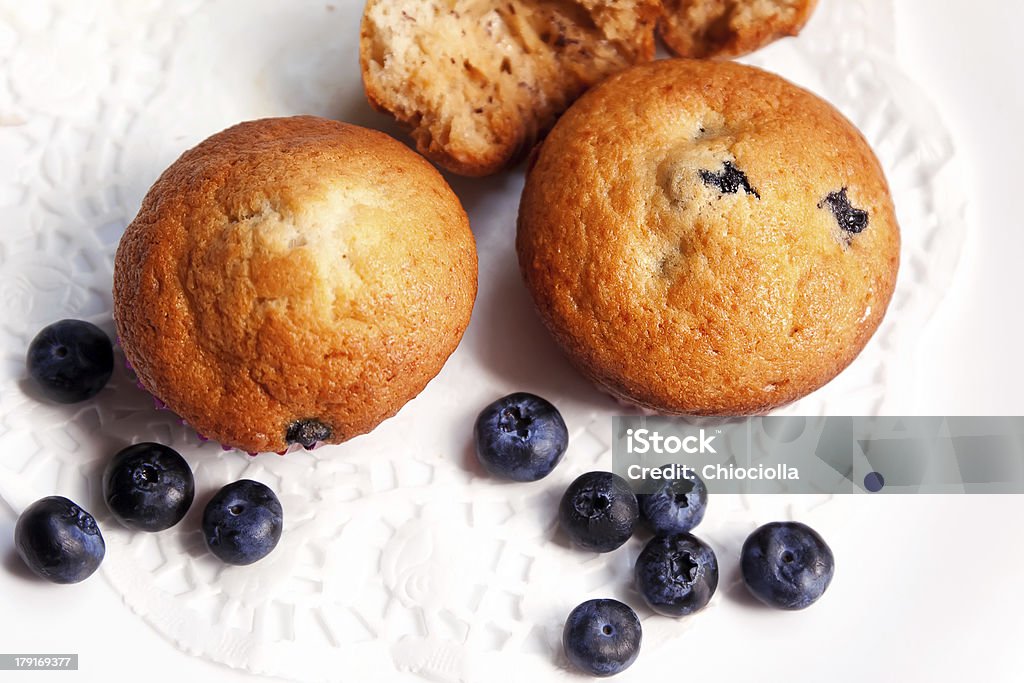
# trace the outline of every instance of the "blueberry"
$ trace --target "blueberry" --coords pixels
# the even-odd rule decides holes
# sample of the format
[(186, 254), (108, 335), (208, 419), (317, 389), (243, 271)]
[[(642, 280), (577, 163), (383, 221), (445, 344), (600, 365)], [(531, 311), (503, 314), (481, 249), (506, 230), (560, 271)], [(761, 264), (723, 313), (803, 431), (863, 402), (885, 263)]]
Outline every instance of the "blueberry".
[[(641, 514), (648, 522), (653, 530), (658, 534), (686, 533), (699, 525), (705, 514), (707, 502), (707, 490), (705, 484), (695, 472), (689, 478), (671, 479), (662, 479), (657, 489), (652, 494), (637, 494)], [(667, 465), (664, 471), (669, 471), (672, 467)]]
[(315, 419), (308, 418), (292, 422), (287, 426), (285, 436), (286, 442), (290, 444), (297, 443), (308, 449), (313, 448), (318, 442), (325, 441), (332, 436), (332, 428)]
[(827, 205), (843, 231), (851, 235), (859, 234), (868, 227), (869, 219), (868, 213), (851, 205), (848, 196), (848, 188), (844, 187), (839, 191), (828, 194), (824, 200), (818, 204), (818, 208), (823, 208)]
[(30, 569), (40, 577), (59, 584), (69, 584), (83, 581), (95, 572), (105, 555), (105, 544), (94, 517), (66, 497), (52, 496), (37, 501), (24, 510), (17, 521), (15, 531), (15, 544), (19, 555)]
[(614, 599), (596, 599), (583, 602), (568, 615), (563, 632), (563, 647), (569, 661), (578, 669), (593, 676), (606, 677), (620, 673), (634, 663), (639, 653), (642, 637), (641, 624), (635, 612), (627, 605)]
[(706, 606), (717, 588), (719, 576), (717, 558), (709, 546), (691, 534), (657, 535), (647, 544), (638, 557), (635, 567), (635, 577), (636, 587), (650, 607), (660, 614), (677, 617), (691, 614)]
[(514, 393), (497, 400), (486, 407), (478, 416), (474, 428), (474, 436), (478, 458), (483, 467), (494, 476), (517, 481), (536, 481), (548, 475), (562, 459), (568, 444), (568, 430), (560, 413), (549, 401), (528, 393)]
[(73, 403), (85, 400), (95, 395), (105, 386), (113, 371), (113, 352), (111, 342), (105, 333), (93, 324), (84, 321), (65, 319), (49, 325), (41, 330), (32, 341), (27, 352), (27, 365), (30, 376), (38, 383), (46, 397), (59, 403)]
[(128, 447), (117, 453), (107, 466), (103, 481), (103, 493), (107, 504), (116, 519), (127, 528), (151, 532), (164, 530), (173, 526), (183, 519), (194, 499), (194, 479), (189, 464), (174, 450), (158, 443), (140, 443)]
[(699, 174), (705, 185), (717, 187), (724, 194), (736, 194), (741, 189), (747, 194), (760, 199), (758, 191), (751, 186), (745, 173), (737, 168), (731, 161), (724, 161), (722, 172), (716, 172), (705, 170), (700, 170)]
[(744, 580), (751, 593), (767, 605), (790, 610), (804, 609), (819, 599), (831, 582), (834, 572), (834, 556), (825, 541), (812, 528), (797, 522), (774, 522), (759, 527), (744, 542), (741, 553), (741, 567)]
[(226, 563), (236, 565), (249, 565), (265, 557), (275, 548), (281, 536), (283, 524), (283, 510), (278, 498), (270, 488), (261, 483), (250, 480), (239, 480), (224, 487), (212, 498), (205, 508), (202, 519), (202, 529), (208, 546), (212, 553)]
[(559, 511), (560, 524), (573, 543), (587, 550), (599, 552), (608, 552), (621, 546), (630, 538), (638, 523), (639, 509), (636, 497), (625, 480), (611, 472), (590, 472), (580, 476), (568, 487), (561, 500)]

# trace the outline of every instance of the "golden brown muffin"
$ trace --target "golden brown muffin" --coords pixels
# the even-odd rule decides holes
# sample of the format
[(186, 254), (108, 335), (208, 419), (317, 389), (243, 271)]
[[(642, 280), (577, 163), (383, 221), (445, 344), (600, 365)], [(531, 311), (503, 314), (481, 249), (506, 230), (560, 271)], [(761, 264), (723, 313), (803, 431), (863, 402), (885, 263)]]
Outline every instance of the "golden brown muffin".
[(517, 161), (554, 123), (558, 116), (588, 87), (627, 66), (654, 58), (654, 28), (661, 11), (660, 0), (442, 0), (367, 0), (361, 26), (360, 57), (363, 80), (368, 99), (375, 108), (392, 113), (398, 121), (410, 129), (418, 150), (440, 165), (456, 173), (472, 176), (489, 175)]
[(545, 324), (576, 365), (597, 384), (623, 399), (663, 413), (733, 415), (760, 413), (794, 400), (825, 384), (855, 358), (880, 323), (894, 288), (899, 260), (899, 233), (886, 180), (876, 158), (859, 132), (828, 103), (772, 74), (736, 63), (675, 59), (640, 66), (616, 75), (583, 96), (560, 120), (540, 148), (526, 181), (519, 214), (517, 246), (522, 274)]
[(292, 444), (336, 443), (369, 431), (419, 393), (456, 348), (469, 320), (476, 292), (477, 259), (466, 214), (451, 189), (427, 161), (383, 133), (324, 119), (305, 116), (250, 121), (220, 132), (185, 153), (160, 176), (120, 241), (114, 269), (114, 316), (123, 349), (144, 387), (205, 436), (249, 452), (282, 451)]
[(658, 25), (658, 33), (668, 48), (678, 56), (700, 58), (726, 58), (744, 55), (783, 37), (797, 35), (807, 23), (817, 4), (817, 0), (663, 0), (664, 14)]

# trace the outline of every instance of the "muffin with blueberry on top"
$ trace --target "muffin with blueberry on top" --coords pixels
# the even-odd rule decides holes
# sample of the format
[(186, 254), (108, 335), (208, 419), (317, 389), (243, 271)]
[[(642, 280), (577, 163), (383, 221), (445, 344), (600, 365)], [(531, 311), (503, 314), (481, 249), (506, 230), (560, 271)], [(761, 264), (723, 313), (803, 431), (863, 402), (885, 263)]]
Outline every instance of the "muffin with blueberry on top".
[(675, 59), (635, 67), (606, 80), (573, 105), (542, 144), (528, 173), (519, 213), (517, 247), (521, 271), (544, 323), (580, 370), (608, 392), (631, 403), (665, 414), (741, 415), (761, 413), (799, 398), (829, 382), (860, 353), (882, 320), (896, 284), (900, 239), (892, 199), (880, 164), (859, 131), (827, 102), (771, 73), (736, 63)]
[(476, 292), (477, 263), (474, 242), (463, 207), (439, 173), (419, 155), (382, 133), (334, 121), (306, 116), (245, 122), (217, 134), (182, 155), (158, 179), (123, 236), (115, 257), (114, 314), (122, 349), (144, 387), (203, 435), (248, 452), (283, 451), (292, 446), (339, 442), (369, 431), (419, 393), (456, 348), (468, 323)]

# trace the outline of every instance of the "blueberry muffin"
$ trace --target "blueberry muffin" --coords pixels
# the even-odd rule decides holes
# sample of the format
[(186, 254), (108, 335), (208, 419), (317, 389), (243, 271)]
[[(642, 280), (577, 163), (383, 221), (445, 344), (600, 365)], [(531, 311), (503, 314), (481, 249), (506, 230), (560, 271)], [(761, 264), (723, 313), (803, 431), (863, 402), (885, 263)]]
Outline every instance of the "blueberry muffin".
[(741, 415), (761, 413), (795, 400), (828, 382), (856, 357), (880, 323), (894, 289), (899, 259), (899, 233), (887, 183), (879, 164), (862, 135), (828, 103), (770, 73), (736, 63), (674, 59), (636, 67), (614, 76), (585, 95), (565, 114), (541, 146), (528, 173), (519, 213), (517, 247), (522, 274), (545, 324), (580, 370), (613, 395), (655, 411), (673, 414)]
[(283, 451), (293, 444), (337, 443), (369, 431), (419, 393), (456, 348), (468, 323), (476, 292), (477, 259), (464, 208), (438, 172), (424, 159), (383, 133), (312, 116), (248, 121), (218, 133), (182, 155), (158, 179), (120, 241), (114, 268), (114, 315), (122, 348), (144, 387), (203, 435), (248, 452)]
[(678, 56), (698, 58), (723, 58), (736, 57), (753, 51), (783, 37), (797, 35), (808, 21), (816, 6), (818, 0), (663, 0), (664, 14), (658, 25), (658, 34), (669, 49)]

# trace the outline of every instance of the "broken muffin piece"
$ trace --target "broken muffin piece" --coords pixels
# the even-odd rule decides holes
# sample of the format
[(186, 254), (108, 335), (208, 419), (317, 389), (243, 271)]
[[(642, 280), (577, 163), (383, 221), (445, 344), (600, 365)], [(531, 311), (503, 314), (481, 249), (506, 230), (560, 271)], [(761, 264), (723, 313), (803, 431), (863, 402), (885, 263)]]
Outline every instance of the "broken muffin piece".
[(658, 34), (670, 50), (678, 56), (698, 58), (729, 58), (744, 55), (783, 37), (798, 35), (816, 7), (817, 0), (663, 0), (664, 14), (658, 26)]
[(413, 3), (396, 0), (369, 0), (363, 14), (360, 49), (361, 69), (367, 98), (375, 108), (388, 112), (410, 129), (419, 151), (438, 164), (461, 175), (480, 176), (491, 174), (519, 160), (581, 93), (605, 77), (635, 63), (648, 61), (654, 57), (654, 28), (661, 11), (660, 0), (425, 0)]

